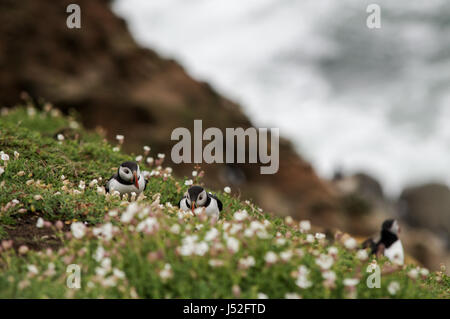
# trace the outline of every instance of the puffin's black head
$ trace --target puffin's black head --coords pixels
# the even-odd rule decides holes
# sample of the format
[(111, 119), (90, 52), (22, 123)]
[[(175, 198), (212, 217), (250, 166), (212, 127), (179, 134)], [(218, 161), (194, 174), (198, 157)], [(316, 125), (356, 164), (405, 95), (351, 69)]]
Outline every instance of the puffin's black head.
[(121, 164), (118, 170), (118, 173), (121, 178), (126, 181), (132, 183), (139, 189), (139, 182), (140, 171), (139, 166), (136, 162), (128, 161)]
[(205, 190), (200, 186), (193, 186), (191, 187), (190, 187), (185, 195), (187, 199), (188, 202), (193, 210), (197, 207), (203, 207), (206, 203), (207, 199), (207, 195)]
[(392, 219), (387, 219), (389, 220), (385, 220), (382, 225), (382, 231), (389, 232), (393, 234), (398, 235), (400, 231), (400, 227), (397, 221), (398, 220)]

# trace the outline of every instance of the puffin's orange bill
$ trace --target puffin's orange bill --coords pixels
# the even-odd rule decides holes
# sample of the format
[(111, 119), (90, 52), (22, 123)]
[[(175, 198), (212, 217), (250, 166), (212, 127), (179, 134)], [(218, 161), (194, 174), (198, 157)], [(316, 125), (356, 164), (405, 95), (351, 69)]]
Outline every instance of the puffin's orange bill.
[(135, 172), (133, 172), (134, 178), (134, 185), (135, 185), (138, 190), (139, 188), (139, 182), (137, 177), (137, 173)]

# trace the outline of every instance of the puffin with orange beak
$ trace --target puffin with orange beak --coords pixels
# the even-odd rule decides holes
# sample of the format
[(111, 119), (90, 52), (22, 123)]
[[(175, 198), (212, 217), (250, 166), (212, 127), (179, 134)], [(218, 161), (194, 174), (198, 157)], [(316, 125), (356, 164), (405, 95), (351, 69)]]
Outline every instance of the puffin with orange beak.
[(118, 191), (122, 195), (126, 194), (130, 195), (134, 192), (138, 196), (146, 187), (147, 182), (141, 174), (139, 166), (136, 162), (123, 162), (118, 169), (117, 173), (113, 175), (106, 185), (106, 191), (109, 192)]
[(191, 211), (194, 215), (197, 208), (205, 208), (206, 215), (219, 217), (220, 212), (223, 207), (222, 203), (216, 196), (211, 193), (207, 193), (201, 186), (191, 186), (188, 190), (184, 195), (182, 199), (179, 201), (178, 205), (182, 210), (187, 211)]
[(404, 252), (402, 243), (399, 237), (400, 231), (400, 226), (397, 220), (393, 219), (388, 219), (383, 222), (381, 231), (379, 236), (375, 239), (370, 238), (363, 242), (362, 247), (365, 248), (370, 248), (372, 254), (374, 254), (378, 257), (384, 255), (391, 261), (397, 264), (403, 265), (404, 261)]

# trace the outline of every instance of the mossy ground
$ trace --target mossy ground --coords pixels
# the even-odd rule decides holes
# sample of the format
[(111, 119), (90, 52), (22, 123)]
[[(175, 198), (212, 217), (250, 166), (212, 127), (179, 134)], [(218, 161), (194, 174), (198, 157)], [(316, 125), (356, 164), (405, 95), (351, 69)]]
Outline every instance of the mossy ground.
[[(132, 297), (155, 298), (253, 298), (264, 296), (275, 298), (298, 296), (305, 298), (343, 298), (347, 297), (370, 298), (449, 298), (450, 280), (443, 272), (427, 274), (413, 265), (398, 267), (383, 259), (377, 261), (381, 271), (381, 288), (367, 288), (366, 281), (368, 275), (366, 269), (371, 259), (358, 258), (357, 249), (349, 249), (334, 239), (317, 239), (299, 231), (298, 225), (263, 212), (250, 202), (218, 192), (225, 207), (219, 220), (211, 220), (202, 215), (196, 216), (181, 214), (175, 206), (188, 187), (184, 180), (171, 177), (170, 170), (158, 166), (163, 161), (147, 167), (144, 159), (140, 169), (156, 172), (149, 179), (144, 198), (135, 206), (114, 196), (106, 196), (97, 190), (114, 172), (121, 162), (134, 159), (136, 155), (128, 155), (118, 151), (99, 134), (83, 130), (73, 116), (61, 116), (57, 110), (48, 108), (44, 111), (38, 111), (29, 106), (16, 108), (0, 116), (0, 150), (9, 155), (9, 160), (0, 162), (5, 172), (0, 176), (0, 239), (4, 240), (0, 258), (0, 297), (27, 298), (104, 297), (109, 298)], [(67, 288), (67, 267), (70, 263), (81, 266), (81, 289)], [(83, 238), (75, 238), (70, 231), (72, 222), (83, 228)], [(38, 217), (49, 222), (42, 228), (35, 227)], [(124, 221), (123, 214), (133, 214), (132, 221)], [(65, 226), (61, 229), (55, 227), (57, 221), (63, 221)], [(330, 271), (336, 276), (334, 280), (326, 282)], [(13, 240), (13, 249), (9, 248), (8, 238)], [(358, 282), (355, 286), (347, 279), (354, 279)], [(19, 249), (26, 244), (31, 250)], [(255, 263), (244, 263), (251, 257)], [(105, 231), (113, 237), (105, 239)], [(63, 134), (64, 140), (58, 139), (58, 134)], [(247, 214), (235, 215), (244, 210)], [(197, 177), (193, 182), (202, 183)]]

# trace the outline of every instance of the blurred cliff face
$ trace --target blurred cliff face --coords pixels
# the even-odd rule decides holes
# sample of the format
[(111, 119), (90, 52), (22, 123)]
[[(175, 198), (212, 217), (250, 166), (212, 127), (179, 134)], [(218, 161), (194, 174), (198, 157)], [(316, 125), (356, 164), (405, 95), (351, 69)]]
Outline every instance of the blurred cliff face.
[[(18, 103), (21, 92), (26, 91), (38, 104), (47, 101), (66, 112), (73, 109), (80, 113), (83, 123), (90, 128), (103, 127), (111, 140), (117, 134), (125, 134), (127, 151), (141, 152), (143, 145), (151, 145), (153, 154), (160, 152), (168, 154), (174, 142), (170, 140), (171, 131), (179, 126), (192, 129), (194, 119), (202, 119), (204, 127), (217, 127), (221, 129), (252, 126), (251, 121), (244, 115), (239, 106), (220, 95), (207, 84), (192, 79), (177, 62), (162, 58), (154, 51), (139, 47), (130, 34), (124, 22), (112, 13), (109, 1), (77, 0), (82, 10), (82, 29), (70, 29), (66, 28), (66, 7), (72, 1), (30, 0), (1, 0), (0, 8), (0, 106), (11, 106)], [(345, 191), (332, 183), (319, 179), (310, 164), (299, 156), (288, 141), (282, 139), (280, 147), (280, 169), (276, 175), (260, 175), (259, 165), (242, 164), (228, 165), (203, 165), (202, 169), (206, 170), (205, 181), (208, 187), (219, 189), (226, 185), (232, 187), (234, 193), (253, 200), (266, 210), (282, 215), (290, 215), (298, 219), (310, 219), (314, 224), (331, 230), (340, 229), (364, 236), (378, 231), (383, 219), (395, 215), (395, 208), (385, 200), (381, 191), (369, 186), (378, 196), (366, 196), (365, 180)], [(436, 268), (444, 250), (433, 251), (431, 259), (430, 246), (421, 246), (416, 256), (429, 267)], [(194, 165), (172, 165), (176, 174), (190, 176)]]

